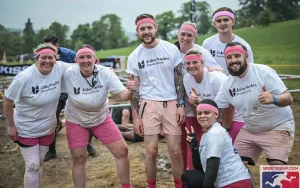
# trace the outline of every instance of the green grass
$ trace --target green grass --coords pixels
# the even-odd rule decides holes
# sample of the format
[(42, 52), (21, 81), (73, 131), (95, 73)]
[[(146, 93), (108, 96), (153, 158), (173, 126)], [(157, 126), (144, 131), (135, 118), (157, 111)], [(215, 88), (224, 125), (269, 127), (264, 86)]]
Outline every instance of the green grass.
[[(242, 29), (238, 29), (234, 30), (234, 33), (246, 40), (252, 48), (254, 55), (254, 59), (255, 63), (268, 64), (284, 64), (288, 65), (293, 64), (300, 64), (300, 36), (299, 32), (300, 24), (300, 19), (290, 21), (272, 24), (267, 27), (246, 28)], [(112, 55), (123, 56), (127, 56), (136, 48), (138, 44), (135, 45), (118, 49), (99, 51), (97, 52), (97, 56), (101, 58), (106, 57)], [(212, 35), (212, 34), (208, 35), (199, 36), (196, 43), (201, 45), (204, 39)]]

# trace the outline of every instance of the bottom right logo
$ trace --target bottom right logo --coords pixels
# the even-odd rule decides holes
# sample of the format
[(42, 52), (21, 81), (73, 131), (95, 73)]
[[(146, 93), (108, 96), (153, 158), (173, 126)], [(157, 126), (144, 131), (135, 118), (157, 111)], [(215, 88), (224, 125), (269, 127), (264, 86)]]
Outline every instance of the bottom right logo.
[(300, 181), (299, 177), (300, 171), (300, 165), (271, 165), (273, 166), (267, 165), (261, 165), (260, 168), (260, 188), (300, 188)]

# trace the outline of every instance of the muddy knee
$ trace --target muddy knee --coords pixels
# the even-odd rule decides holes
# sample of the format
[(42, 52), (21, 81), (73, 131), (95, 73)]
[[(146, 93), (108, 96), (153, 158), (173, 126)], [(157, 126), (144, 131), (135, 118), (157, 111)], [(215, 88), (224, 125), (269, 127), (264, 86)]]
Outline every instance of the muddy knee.
[(39, 172), (40, 170), (40, 166), (41, 168), (40, 164), (35, 163), (31, 163), (28, 168), (28, 172)]

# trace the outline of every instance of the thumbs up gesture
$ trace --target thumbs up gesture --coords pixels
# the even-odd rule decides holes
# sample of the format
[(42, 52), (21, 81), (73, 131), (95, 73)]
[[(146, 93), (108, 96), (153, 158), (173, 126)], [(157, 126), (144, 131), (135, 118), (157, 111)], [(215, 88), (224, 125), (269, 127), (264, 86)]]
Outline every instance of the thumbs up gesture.
[(274, 102), (273, 95), (269, 92), (267, 90), (266, 86), (263, 86), (262, 89), (262, 93), (259, 94), (258, 99), (262, 104), (273, 104)]
[(128, 80), (126, 84), (126, 88), (130, 91), (133, 92), (135, 89), (135, 85), (133, 79), (133, 75), (129, 75), (128, 78)]
[(191, 90), (191, 94), (189, 96), (189, 103), (193, 105), (198, 105), (199, 102), (200, 104), (201, 99), (202, 98), (200, 98), (198, 93), (194, 87), (192, 87)]

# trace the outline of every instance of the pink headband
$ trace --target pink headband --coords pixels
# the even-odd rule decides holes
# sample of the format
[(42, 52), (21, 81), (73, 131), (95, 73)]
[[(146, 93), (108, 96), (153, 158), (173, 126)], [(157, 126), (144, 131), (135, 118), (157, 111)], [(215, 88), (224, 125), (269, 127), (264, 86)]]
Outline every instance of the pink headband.
[(37, 51), (35, 55), (38, 56), (41, 54), (48, 53), (53, 53), (55, 56), (56, 58), (56, 52), (54, 50), (47, 48)]
[(227, 47), (224, 53), (226, 57), (228, 53), (233, 52), (239, 52), (243, 54), (247, 55), (247, 51), (246, 51), (240, 46), (234, 46), (230, 47)]
[(156, 26), (157, 25), (155, 21), (153, 19), (149, 18), (144, 18), (140, 20), (139, 20), (136, 25), (137, 29), (138, 28), (140, 24), (147, 22), (151, 23)]
[(78, 50), (76, 54), (75, 61), (78, 57), (78, 56), (82, 54), (83, 53), (88, 53), (92, 55), (97, 59), (95, 52), (91, 49), (89, 48), (83, 48), (79, 50)]
[(201, 55), (197, 54), (189, 54), (191, 55), (186, 55), (184, 59), (184, 61), (193, 60), (198, 60), (203, 61), (203, 59)]
[(197, 34), (196, 29), (191, 25), (185, 24), (181, 26), (179, 31), (181, 31), (181, 29), (187, 29), (193, 32), (195, 35), (196, 37)]
[(196, 109), (197, 111), (200, 110), (204, 109), (205, 110), (210, 110), (218, 114), (219, 114), (219, 112), (217, 108), (212, 105), (208, 104), (199, 104)]
[(213, 17), (213, 22), (215, 22), (216, 18), (222, 16), (227, 16), (233, 19), (234, 21), (234, 14), (228, 11), (222, 11), (215, 13)]

